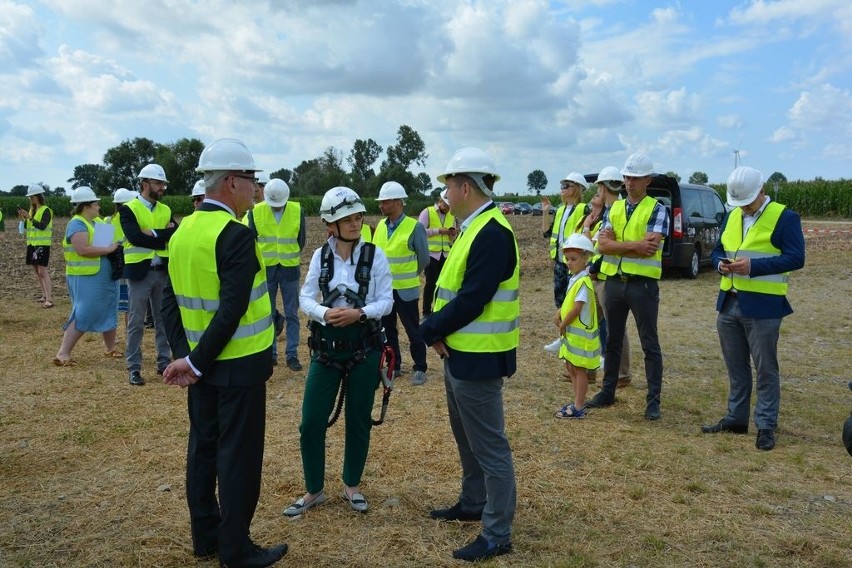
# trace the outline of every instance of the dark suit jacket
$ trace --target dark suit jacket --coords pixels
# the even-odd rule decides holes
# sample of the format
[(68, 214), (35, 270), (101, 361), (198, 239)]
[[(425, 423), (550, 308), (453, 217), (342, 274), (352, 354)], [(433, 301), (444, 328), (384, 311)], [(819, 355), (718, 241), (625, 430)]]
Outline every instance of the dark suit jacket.
[[(784, 209), (770, 238), (773, 245), (781, 251), (780, 256), (751, 260), (751, 276), (761, 276), (784, 273), (803, 268), (805, 260), (805, 244), (799, 215), (789, 209)], [(793, 312), (786, 296), (738, 291), (737, 299), (743, 316), (755, 318), (781, 318)], [(718, 272), (720, 260), (726, 256), (720, 239), (712, 253), (712, 263)], [(726, 292), (720, 290), (717, 300), (717, 311), (721, 311)], [(725, 231), (729, 216), (726, 216), (720, 231)]]
[[(427, 345), (431, 345), (470, 323), (481, 314), (485, 306), (497, 290), (500, 283), (511, 277), (517, 263), (514, 234), (494, 220), (490, 220), (480, 231), (471, 244), (464, 277), (458, 295), (441, 309), (428, 317), (420, 324), (420, 333)], [(455, 378), (467, 380), (490, 379), (512, 376), (516, 370), (516, 350), (492, 353), (462, 352), (448, 348), (450, 355), (448, 360), (450, 371)]]
[[(202, 374), (201, 381), (217, 386), (249, 386), (265, 382), (272, 374), (271, 344), (266, 350), (246, 357), (222, 361), (215, 360), (232, 337), (248, 307), (254, 276), (261, 267), (255, 252), (255, 240), (252, 230), (236, 221), (227, 225), (216, 240), (216, 256), (217, 270), (220, 281), (220, 306), (194, 350), (190, 352), (173, 289), (169, 286), (165, 291), (161, 311), (172, 351), (175, 357), (189, 356), (190, 361)], [(192, 215), (203, 215), (207, 212), (222, 210), (219, 206), (211, 203), (205, 203)], [(172, 271), (179, 271), (181, 267), (173, 266)]]
[[(120, 223), (127, 241), (133, 245), (156, 250), (165, 250), (169, 239), (177, 228), (166, 229), (168, 228), (156, 229), (157, 236), (153, 236), (143, 233), (133, 212), (129, 207), (120, 207), (119, 212)], [(146, 261), (141, 263), (125, 264), (123, 277), (132, 280), (143, 280), (149, 271), (150, 262)], [(168, 266), (168, 257), (162, 258), (165, 270)], [(169, 221), (178, 225), (172, 216)]]

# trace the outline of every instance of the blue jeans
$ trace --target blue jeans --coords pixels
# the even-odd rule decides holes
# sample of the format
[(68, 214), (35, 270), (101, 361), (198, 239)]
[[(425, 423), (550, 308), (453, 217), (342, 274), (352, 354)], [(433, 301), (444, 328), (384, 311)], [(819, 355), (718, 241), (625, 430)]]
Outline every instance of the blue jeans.
[[(287, 360), (294, 358), (298, 360), (299, 330), (299, 318), (298, 314), (299, 298), (299, 281), (298, 277), (294, 280), (284, 280), (285, 269), (282, 265), (266, 267), (267, 285), (273, 312), (276, 308), (278, 290), (280, 289), (283, 303), (283, 307), (286, 325), (285, 324), (286, 346), (285, 355)], [(273, 360), (277, 362), (277, 340), (273, 338), (272, 353)]]
[(553, 277), (554, 299), (557, 309), (561, 308), (567, 293), (569, 278), (567, 265), (561, 262), (554, 261)]
[(736, 296), (729, 294), (724, 301), (716, 322), (723, 358), (727, 368), (730, 386), (726, 422), (741, 425), (749, 424), (750, 402), (753, 387), (752, 370), (752, 360), (756, 369), (757, 381), (757, 397), (754, 414), (754, 422), (757, 428), (775, 430), (780, 406), (780, 381), (777, 346), (782, 318), (759, 319), (743, 317)]
[(504, 378), (484, 380), (461, 380), (451, 375), (446, 359), (444, 363), (445, 383), (450, 425), (457, 445), (462, 469), (462, 483), (459, 501), (463, 511), (482, 511), (483, 536), (491, 542), (499, 544), (510, 544), (512, 523), (516, 507), (516, 483), (511, 450), (505, 431), (504, 405), (502, 395)]

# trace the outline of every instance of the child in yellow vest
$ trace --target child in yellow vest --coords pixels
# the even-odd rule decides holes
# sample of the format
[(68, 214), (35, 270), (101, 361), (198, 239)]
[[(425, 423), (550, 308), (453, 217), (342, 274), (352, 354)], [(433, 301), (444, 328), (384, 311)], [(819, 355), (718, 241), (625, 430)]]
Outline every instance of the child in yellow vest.
[(562, 406), (555, 414), (556, 418), (581, 419), (586, 415), (585, 402), (588, 386), (588, 373), (598, 368), (601, 350), (596, 305), (593, 284), (586, 268), (590, 258), (595, 252), (594, 246), (588, 238), (576, 233), (571, 235), (563, 242), (562, 247), (568, 270), (571, 274), (565, 299), (555, 318), (562, 341), (558, 357), (565, 360), (565, 366), (574, 388), (574, 402)]

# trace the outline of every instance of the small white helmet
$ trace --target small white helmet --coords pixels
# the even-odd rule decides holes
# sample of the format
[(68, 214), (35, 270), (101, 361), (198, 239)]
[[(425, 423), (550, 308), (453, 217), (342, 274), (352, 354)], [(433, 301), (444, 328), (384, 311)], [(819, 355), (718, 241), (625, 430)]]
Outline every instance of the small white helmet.
[(407, 195), (402, 185), (394, 181), (388, 181), (382, 185), (378, 194), (377, 201), (381, 201), (397, 199), (407, 199)]
[(644, 152), (636, 152), (628, 157), (621, 171), (621, 175), (628, 177), (643, 177), (652, 175), (654, 173), (653, 168), (653, 164), (649, 157)]
[(572, 171), (559, 181), (560, 183), (565, 182), (573, 182), (581, 186), (584, 190), (589, 188), (589, 183), (585, 179), (583, 175), (577, 172)]
[(162, 181), (167, 183), (166, 175), (163, 168), (157, 164), (148, 164), (141, 169), (137, 177), (140, 179), (150, 179)]
[(191, 193), (191, 197), (196, 197), (205, 196), (206, 191), (206, 187), (203, 180), (197, 180), (194, 185)]
[(331, 223), (348, 216), (359, 212), (364, 213), (366, 209), (362, 201), (356, 192), (348, 187), (339, 186), (331, 189), (326, 192), (323, 197), (320, 208), (320, 216), (326, 223)]
[(596, 253), (594, 246), (590, 239), (579, 233), (573, 233), (566, 238), (562, 243), (561, 250), (574, 249), (585, 251), (592, 254)]
[(278, 208), (283, 207), (288, 201), (290, 194), (290, 189), (287, 183), (280, 179), (276, 178), (271, 178), (266, 184), (264, 188), (264, 199), (271, 207)]
[(257, 172), (255, 177), (256, 179), (256, 183), (259, 185), (264, 185), (264, 186), (270, 181), (270, 177), (268, 173), (261, 172)]
[(740, 207), (748, 205), (755, 201), (764, 183), (763, 176), (760, 171), (750, 167), (739, 167), (731, 172), (727, 181), (727, 204), (733, 207)]
[(624, 183), (623, 176), (618, 168), (614, 166), (607, 166), (602, 169), (598, 175), (596, 183), (603, 183), (609, 192), (616, 193), (620, 190)]
[(257, 172), (262, 171), (255, 166), (253, 157), (243, 141), (232, 138), (222, 138), (205, 147), (199, 158), (199, 164), (196, 171), (201, 173), (223, 171), (223, 172), (232, 171)]
[(499, 181), (500, 177), (496, 172), (496, 167), (491, 157), (482, 150), (474, 147), (468, 147), (457, 150), (448, 163), (443, 173), (437, 176), (437, 180), (441, 183), (445, 185), (447, 177), (457, 174), (466, 174), (473, 178), (484, 193), (489, 196), (493, 196), (493, 192), (487, 187), (483, 180), (483, 175), (489, 175), (494, 177), (494, 182)]
[(113, 195), (113, 204), (123, 204), (128, 202), (136, 198), (138, 194), (136, 191), (133, 191), (126, 188), (118, 188)]
[(43, 194), (45, 191), (44, 187), (40, 184), (36, 183), (37, 184), (29, 184), (27, 191), (26, 196), (29, 197), (41, 194)]
[(88, 203), (100, 200), (89, 186), (80, 186), (71, 191), (70, 203), (75, 204)]

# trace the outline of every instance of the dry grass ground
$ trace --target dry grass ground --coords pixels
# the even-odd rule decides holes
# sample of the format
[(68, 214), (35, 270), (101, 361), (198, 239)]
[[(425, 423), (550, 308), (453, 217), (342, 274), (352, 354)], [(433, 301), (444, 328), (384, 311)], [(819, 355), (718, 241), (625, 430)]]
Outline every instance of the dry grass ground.
[[(849, 567), (852, 561), (852, 467), (839, 441), (842, 420), (848, 416), (852, 394), (846, 389), (852, 346), (852, 270), (849, 263), (852, 240), (850, 232), (807, 233), (808, 266), (793, 276), (790, 296), (796, 313), (784, 321), (780, 346), (783, 393), (778, 448), (765, 454), (754, 449), (754, 436), (701, 435), (699, 425), (717, 421), (725, 409), (726, 381), (714, 326), (715, 275), (703, 271), (698, 280), (666, 279), (661, 286), (660, 331), (666, 366), (661, 422), (643, 421), (644, 396), (639, 341), (633, 341), (634, 386), (619, 393), (619, 403), (576, 424), (557, 421), (551, 415), (568, 398), (568, 385), (560, 380), (560, 364), (541, 347), (553, 338), (551, 276), (537, 217), (512, 217), (522, 251), (522, 336), (518, 374), (506, 382), (506, 413), (517, 473), (518, 507), (514, 530), (514, 554), (493, 560), (492, 566), (816, 566)], [(103, 359), (100, 337), (87, 335), (73, 353), (80, 366), (60, 369), (51, 365), (69, 307), (58, 240), (52, 250), (56, 308), (47, 311), (36, 305), (32, 271), (22, 265), (24, 245), (18, 235), (7, 231), (0, 246), (0, 566), (194, 566), (184, 496), (184, 457), (187, 429), (185, 391), (160, 385), (153, 374), (151, 333), (146, 334), (145, 388), (128, 386), (123, 361)], [(324, 566), (451, 566), (450, 551), (478, 534), (478, 525), (431, 522), (427, 510), (455, 502), (459, 486), (457, 456), (447, 422), (439, 359), (430, 351), (428, 384), (413, 388), (404, 374), (392, 398), (387, 422), (374, 430), (363, 487), (372, 507), (367, 515), (352, 514), (338, 497), (295, 522), (284, 519), (280, 511), (303, 491), (297, 432), (304, 375), (279, 366), (268, 384), (266, 447), (262, 495), (252, 528), (257, 543), (289, 542), (292, 550), (281, 565)], [(340, 490), (342, 427), (337, 425), (329, 432), (327, 491), (336, 497)], [(318, 221), (310, 219), (310, 250), (318, 246), (323, 231)]]

